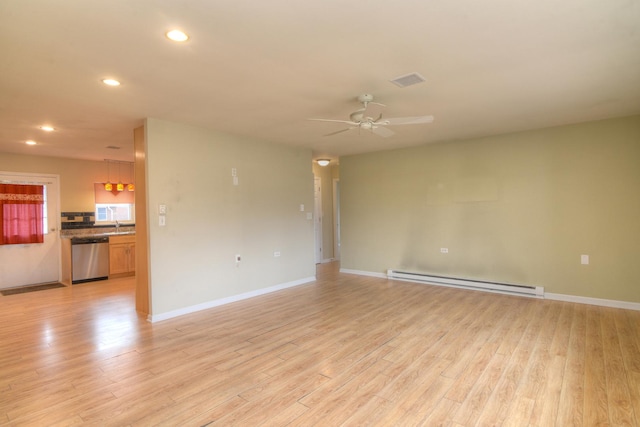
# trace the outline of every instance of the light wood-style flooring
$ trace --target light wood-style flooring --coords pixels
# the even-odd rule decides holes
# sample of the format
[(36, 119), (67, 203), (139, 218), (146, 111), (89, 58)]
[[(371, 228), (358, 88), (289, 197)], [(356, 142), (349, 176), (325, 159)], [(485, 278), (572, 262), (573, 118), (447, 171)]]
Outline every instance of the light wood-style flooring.
[(635, 426), (640, 424), (640, 312), (439, 287), (339, 273), (336, 264), (319, 265), (317, 282), (153, 324), (138, 316), (134, 308), (134, 279), (127, 278), (0, 298), (0, 425), (57, 426), (83, 425), (126, 426), (260, 426), (367, 426), (495, 426)]

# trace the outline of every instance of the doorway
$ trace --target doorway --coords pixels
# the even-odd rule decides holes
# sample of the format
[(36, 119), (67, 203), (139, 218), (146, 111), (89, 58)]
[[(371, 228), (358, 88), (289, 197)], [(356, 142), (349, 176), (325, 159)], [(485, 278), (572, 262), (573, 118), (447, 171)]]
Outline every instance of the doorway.
[(316, 264), (323, 262), (323, 253), (322, 249), (323, 245), (322, 231), (322, 206), (321, 177), (314, 177), (314, 221), (315, 243), (315, 258)]

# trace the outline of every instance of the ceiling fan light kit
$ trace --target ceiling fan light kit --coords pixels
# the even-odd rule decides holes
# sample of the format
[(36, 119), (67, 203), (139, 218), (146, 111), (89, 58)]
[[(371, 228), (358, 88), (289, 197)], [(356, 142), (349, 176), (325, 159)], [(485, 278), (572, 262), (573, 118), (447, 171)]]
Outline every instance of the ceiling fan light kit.
[(358, 101), (366, 105), (367, 103), (372, 102), (374, 98), (372, 94), (362, 94), (357, 97)]
[(349, 125), (348, 128), (324, 135), (329, 136), (356, 129), (360, 130), (364, 129), (382, 137), (389, 137), (395, 134), (392, 130), (386, 128), (385, 126), (420, 124), (430, 123), (434, 121), (434, 116), (417, 116), (409, 117), (387, 118), (383, 118), (382, 111), (386, 105), (374, 102), (374, 97), (370, 94), (362, 94), (357, 97), (358, 101), (363, 104), (362, 108), (350, 114), (350, 120), (322, 119), (317, 119), (313, 118), (308, 120), (340, 123)]
[(328, 159), (318, 159), (317, 162), (319, 166), (326, 167), (328, 164), (329, 166), (330, 160)]

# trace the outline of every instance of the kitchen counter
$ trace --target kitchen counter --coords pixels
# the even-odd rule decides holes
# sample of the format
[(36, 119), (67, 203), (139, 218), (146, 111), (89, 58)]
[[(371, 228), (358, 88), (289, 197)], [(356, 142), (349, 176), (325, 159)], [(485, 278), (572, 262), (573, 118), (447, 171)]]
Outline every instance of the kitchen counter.
[(114, 233), (109, 235), (108, 234), (109, 244), (109, 255), (110, 261), (109, 278), (133, 275), (135, 274), (135, 254), (136, 238), (135, 233)]
[(135, 227), (130, 225), (122, 226), (117, 230), (115, 226), (99, 227), (92, 227), (73, 229), (60, 230), (60, 238), (87, 237), (101, 237), (117, 235), (130, 235), (135, 234)]
[(131, 231), (127, 232), (112, 232), (98, 233), (76, 234), (70, 235), (66, 234), (61, 236), (62, 239), (68, 239), (80, 237), (83, 238), (87, 237), (88, 238), (104, 237), (121, 236), (125, 236), (136, 235), (135, 231)]
[(71, 236), (74, 237), (105, 237), (120, 236), (124, 236), (135, 235), (135, 231), (127, 231), (123, 232), (112, 232), (98, 233), (85, 235), (77, 236)]
[[(114, 228), (104, 228), (104, 232), (99, 232), (95, 229), (62, 230), (60, 235), (61, 239), (62, 251), (61, 255), (62, 261), (62, 267), (61, 282), (70, 287), (72, 283), (72, 262), (71, 239), (80, 237), (83, 238), (89, 238), (108, 237), (110, 245), (110, 261), (110, 277), (125, 275), (131, 275), (135, 273), (135, 229), (128, 226), (126, 230), (120, 231), (110, 231)], [(114, 249), (120, 249), (120, 252), (114, 252)], [(119, 267), (120, 263), (124, 263), (124, 267)], [(111, 266), (113, 260), (115, 267)], [(117, 273), (111, 273), (112, 271), (116, 271)]]

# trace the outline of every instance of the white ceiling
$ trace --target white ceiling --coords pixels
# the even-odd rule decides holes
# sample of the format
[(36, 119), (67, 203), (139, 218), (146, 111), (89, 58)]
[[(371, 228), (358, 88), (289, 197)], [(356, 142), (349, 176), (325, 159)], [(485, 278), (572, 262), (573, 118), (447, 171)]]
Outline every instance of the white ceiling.
[[(363, 2), (336, 0), (153, 0), (80, 1), (76, 0), (18, 0), (0, 2), (0, 151), (90, 159), (133, 160), (132, 130), (148, 116), (311, 149), (316, 157), (330, 157), (601, 119), (640, 113), (640, 0), (370, 0)], [(356, 96), (372, 92), (390, 117), (434, 114), (435, 123), (392, 128), (397, 134), (385, 139), (369, 133), (346, 132), (329, 138), (322, 135), (342, 129), (341, 124), (307, 121), (311, 118), (345, 119), (359, 107)], [(426, 82), (400, 89), (388, 80), (415, 71), (426, 77)], [(192, 38), (181, 46), (165, 39), (164, 32), (177, 27), (187, 32)], [(105, 87), (100, 80), (106, 77), (118, 78), (123, 84), (116, 88)], [(45, 123), (55, 126), (58, 131), (48, 134), (37, 128)], [(38, 146), (25, 146), (27, 138), (38, 141)]]

